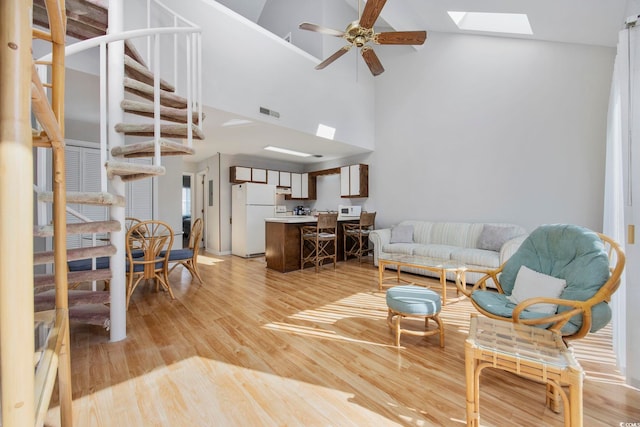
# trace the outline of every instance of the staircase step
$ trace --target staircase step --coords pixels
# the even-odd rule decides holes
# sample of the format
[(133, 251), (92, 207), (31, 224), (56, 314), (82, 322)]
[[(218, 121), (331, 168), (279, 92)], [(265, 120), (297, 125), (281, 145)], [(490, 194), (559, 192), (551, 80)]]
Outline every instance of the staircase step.
[[(146, 84), (130, 78), (124, 77), (124, 87), (126, 91), (151, 101), (154, 101), (154, 90), (153, 86)], [(168, 91), (160, 90), (160, 104), (165, 106), (177, 108), (187, 108), (187, 99)]]
[[(71, 261), (104, 256), (110, 256), (116, 253), (116, 248), (112, 245), (108, 244), (100, 246), (80, 248), (70, 249), (67, 250), (67, 261)], [(40, 265), (52, 263), (54, 262), (54, 251), (48, 251), (44, 252), (38, 252), (34, 253), (34, 265)]]
[[(126, 75), (131, 78), (140, 82), (153, 86), (154, 84), (154, 73), (151, 71), (144, 65), (128, 55), (125, 55), (124, 59), (125, 71)], [(175, 92), (175, 87), (164, 80), (160, 78), (160, 88), (168, 92)]]
[[(69, 285), (85, 282), (99, 281), (111, 279), (112, 274), (110, 269), (100, 269), (98, 270), (87, 270), (83, 271), (67, 272), (67, 280)], [(36, 274), (34, 277), (34, 292), (38, 293), (43, 292), (54, 287), (55, 285), (55, 276), (52, 274)]]
[[(112, 148), (111, 153), (114, 157), (136, 158), (139, 157), (153, 157), (155, 154), (155, 141), (152, 140), (139, 143), (129, 144)], [(182, 143), (160, 138), (159, 145), (160, 143), (161, 156), (186, 155), (191, 155), (195, 153), (194, 149)]]
[(130, 39), (126, 39), (128, 40), (125, 40), (125, 55), (129, 57), (148, 69), (145, 60), (141, 54), (139, 52), (133, 43)]
[[(144, 124), (132, 124), (120, 123), (115, 126), (116, 131), (127, 135), (153, 137), (154, 135), (154, 123)], [(183, 124), (161, 124), (161, 136), (167, 138), (187, 138), (187, 125)], [(201, 140), (204, 139), (204, 135), (200, 129), (196, 125), (192, 125), (192, 133), (193, 139), (197, 139)]]
[[(110, 292), (106, 291), (76, 290), (68, 290), (68, 306), (70, 307), (85, 304), (105, 304), (110, 302)], [(34, 295), (34, 307), (36, 312), (55, 309), (55, 290), (53, 289)]]
[(83, 323), (102, 327), (108, 332), (110, 328), (110, 307), (103, 305), (91, 304), (93, 305), (88, 305), (76, 306), (69, 309), (69, 317), (70, 321), (75, 321)]
[[(125, 197), (113, 195), (109, 193), (103, 192), (67, 192), (66, 195), (67, 203), (109, 206), (115, 206), (124, 207), (126, 203)], [(53, 192), (47, 191), (38, 193), (38, 201), (42, 202), (53, 203)]]
[(106, 163), (107, 175), (111, 180), (115, 176), (120, 176), (123, 181), (129, 181), (151, 177), (165, 174), (166, 170), (163, 166), (159, 166), (125, 162), (110, 161)]
[[(123, 100), (121, 103), (121, 107), (125, 112), (153, 118), (154, 116), (154, 106), (152, 103), (129, 100)], [(162, 106), (160, 106), (160, 112), (162, 120), (170, 121), (180, 123), (187, 123), (188, 115), (186, 109), (177, 108)], [(198, 116), (197, 112), (192, 112), (192, 123), (198, 124)]]
[[(121, 226), (119, 221), (91, 221), (93, 222), (71, 223), (67, 223), (67, 234), (70, 235), (85, 234), (104, 233), (120, 231)], [(36, 225), (34, 228), (34, 237), (52, 237), (54, 232), (53, 225)]]
[(103, 327), (107, 332), (110, 328), (110, 310), (109, 306), (102, 304), (87, 304), (83, 305), (78, 305), (69, 308), (69, 320), (78, 322)]

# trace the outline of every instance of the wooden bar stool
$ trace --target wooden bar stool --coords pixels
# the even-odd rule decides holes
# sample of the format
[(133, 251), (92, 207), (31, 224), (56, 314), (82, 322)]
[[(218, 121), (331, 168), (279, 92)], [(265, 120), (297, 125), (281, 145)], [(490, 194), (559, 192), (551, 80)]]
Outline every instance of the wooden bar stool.
[(300, 250), (301, 258), (300, 268), (304, 269), (305, 265), (309, 263), (315, 263), (316, 273), (325, 259), (333, 259), (334, 270), (336, 266), (337, 238), (337, 214), (318, 214), (317, 225), (303, 225), (301, 228), (301, 246)]
[(344, 236), (343, 244), (344, 248), (344, 259), (347, 260), (349, 255), (358, 257), (359, 262), (361, 262), (363, 256), (373, 251), (373, 247), (369, 247), (369, 234), (374, 228), (376, 212), (361, 212), (358, 224), (351, 224), (347, 223), (343, 224)]

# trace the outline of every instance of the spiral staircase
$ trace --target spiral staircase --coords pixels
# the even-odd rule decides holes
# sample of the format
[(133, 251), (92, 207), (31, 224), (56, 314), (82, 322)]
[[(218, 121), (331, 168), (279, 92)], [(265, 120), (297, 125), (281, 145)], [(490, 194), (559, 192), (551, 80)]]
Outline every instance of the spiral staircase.
[[(121, 101), (120, 106), (130, 120), (115, 125), (116, 132), (129, 136), (154, 138), (144, 141), (118, 145), (110, 144), (111, 149), (103, 171), (109, 180), (119, 177), (123, 181), (143, 179), (165, 174), (165, 168), (158, 162), (147, 164), (128, 162), (130, 158), (165, 156), (189, 155), (194, 153), (190, 140), (204, 138), (200, 125), (202, 113), (193, 108), (193, 101), (177, 94), (174, 86), (163, 79), (157, 79), (136, 47), (134, 39), (124, 39), (124, 68), (125, 76), (122, 83), (127, 97)], [(111, 268), (98, 268), (94, 262), (91, 270), (67, 272), (68, 283), (76, 285), (86, 282), (94, 282), (93, 289), (68, 289), (69, 320), (105, 327), (108, 331), (110, 325), (110, 291), (95, 289), (95, 281), (108, 281), (112, 278)], [(95, 0), (66, 1), (67, 35), (80, 40), (89, 40), (107, 36), (108, 12), (103, 3)], [(69, 209), (67, 217), (75, 216), (74, 222), (67, 224), (67, 235), (75, 234), (108, 236), (112, 233), (122, 231), (122, 224), (118, 221), (89, 221)], [(34, 277), (36, 311), (52, 309), (55, 305), (55, 273), (40, 273)], [(127, 201), (122, 197), (104, 191), (97, 193), (67, 193), (67, 203), (96, 205), (105, 207), (124, 206)], [(68, 249), (67, 261), (90, 259), (114, 255), (117, 248), (100, 238), (96, 246)], [(49, 28), (46, 0), (35, 0), (33, 6), (33, 24), (38, 27)], [(34, 265), (45, 265), (54, 263), (53, 250), (34, 254)], [(38, 238), (54, 237), (53, 227), (46, 225), (35, 225), (34, 236)], [(53, 193), (38, 189), (38, 202), (53, 203)]]
[[(121, 298), (112, 298), (113, 292), (95, 289), (95, 281), (125, 281), (113, 273), (114, 267), (124, 275), (124, 217), (112, 208), (125, 206), (125, 197), (107, 190), (122, 188), (122, 182), (164, 175), (161, 157), (193, 154), (192, 140), (204, 138), (200, 125), (203, 119), (199, 85), (192, 63), (200, 64), (200, 29), (172, 12), (156, 0), (146, 2), (149, 16), (152, 8), (172, 18), (173, 27), (149, 28), (133, 31), (112, 31), (122, 26), (124, 1), (82, 0), (8, 0), (0, 2), (1, 33), (0, 66), (0, 164), (0, 209), (11, 214), (0, 216), (0, 339), (1, 426), (8, 427), (30, 425), (43, 426), (56, 381), (61, 426), (73, 426), (71, 379), (69, 321), (77, 321), (108, 328), (112, 325), (114, 305), (118, 304), (119, 329), (126, 331), (126, 312)], [(67, 56), (95, 48), (100, 70), (101, 94), (87, 94), (101, 99), (100, 149), (103, 167), (100, 173), (101, 191), (93, 193), (67, 192), (65, 154), (65, 88), (74, 84), (66, 78)], [(189, 61), (179, 60), (189, 73), (184, 96), (170, 83), (161, 79), (160, 58), (160, 37), (167, 35), (176, 42), (184, 36)], [(71, 203), (101, 206), (110, 211), (111, 220), (90, 221), (68, 207)], [(97, 258), (111, 256), (110, 268), (68, 272), (68, 261)], [(119, 75), (122, 71), (120, 85), (126, 95), (104, 97), (103, 76)], [(130, 122), (119, 122), (110, 133), (104, 111), (113, 111), (113, 102)], [(67, 235), (90, 235), (92, 242), (101, 241), (88, 247), (67, 248)], [(48, 45), (48, 54), (34, 60), (33, 47), (36, 43)], [(92, 289), (69, 289), (69, 284), (94, 282)], [(153, 164), (139, 164), (128, 160), (137, 157), (153, 157)], [(105, 5), (119, 4), (120, 15), (107, 11)], [(147, 43), (146, 61), (135, 47)], [(124, 56), (113, 60), (112, 55), (123, 45)], [(152, 138), (127, 144), (132, 136)], [(114, 15), (119, 23), (109, 24)], [(183, 82), (174, 71), (173, 79)], [(179, 49), (174, 48), (174, 64)], [(107, 236), (106, 243), (96, 235)], [(49, 248), (42, 251), (33, 251), (38, 247)]]

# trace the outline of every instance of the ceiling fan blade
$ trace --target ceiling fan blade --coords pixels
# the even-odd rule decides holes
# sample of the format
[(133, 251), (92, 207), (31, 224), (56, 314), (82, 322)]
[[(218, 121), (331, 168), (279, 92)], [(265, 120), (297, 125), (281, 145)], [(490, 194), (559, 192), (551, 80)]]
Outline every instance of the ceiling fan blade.
[(300, 29), (317, 32), (331, 36), (340, 37), (344, 36), (344, 32), (320, 26), (320, 25), (304, 22), (299, 25)]
[(372, 28), (374, 24), (381, 12), (387, 0), (368, 0), (366, 3), (363, 11), (359, 21), (359, 25), (364, 28)]
[(351, 45), (346, 45), (337, 51), (332, 55), (319, 64), (315, 67), (316, 70), (320, 70), (324, 68), (330, 64), (349, 51), (351, 47)]
[(361, 53), (371, 72), (375, 77), (385, 71), (376, 54), (372, 48), (368, 46), (364, 46), (361, 50)]
[(374, 42), (378, 44), (405, 45), (422, 45), (426, 39), (427, 35), (426, 31), (397, 31), (395, 32), (387, 32), (377, 33), (374, 37)]

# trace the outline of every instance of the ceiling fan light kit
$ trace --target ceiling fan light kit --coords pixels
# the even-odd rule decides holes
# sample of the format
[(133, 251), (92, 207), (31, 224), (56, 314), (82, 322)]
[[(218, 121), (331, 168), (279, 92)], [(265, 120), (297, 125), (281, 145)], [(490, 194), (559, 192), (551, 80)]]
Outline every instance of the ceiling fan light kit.
[(359, 20), (351, 22), (344, 32), (305, 22), (299, 25), (300, 29), (316, 32), (323, 34), (342, 38), (349, 43), (316, 66), (315, 69), (319, 70), (324, 68), (349, 51), (353, 46), (360, 48), (362, 57), (372, 73), (375, 77), (385, 71), (373, 48), (366, 43), (370, 42), (381, 45), (422, 45), (426, 39), (426, 31), (399, 31), (375, 33), (373, 26), (387, 0), (368, 0)]

